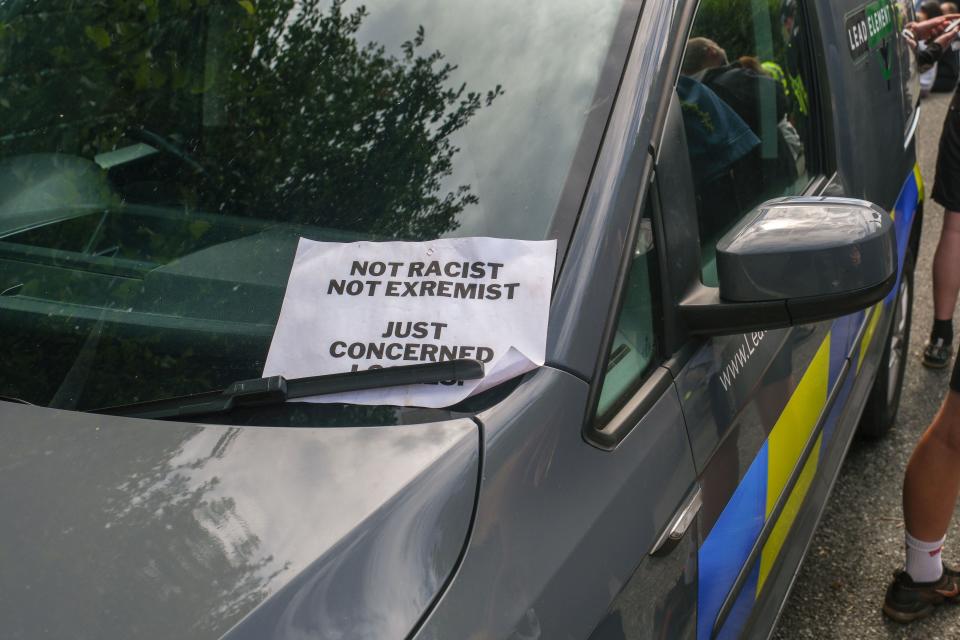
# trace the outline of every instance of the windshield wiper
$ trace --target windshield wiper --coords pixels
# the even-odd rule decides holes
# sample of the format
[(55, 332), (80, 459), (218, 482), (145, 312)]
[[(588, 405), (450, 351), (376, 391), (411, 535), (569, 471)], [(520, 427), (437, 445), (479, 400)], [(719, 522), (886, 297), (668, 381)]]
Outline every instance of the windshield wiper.
[(288, 380), (279, 375), (270, 377), (235, 382), (225, 389), (158, 400), (95, 409), (89, 412), (103, 414), (152, 419), (177, 418), (230, 412), (234, 408), (279, 404), (289, 400), (307, 397), (415, 384), (423, 384), (481, 379), (484, 374), (484, 365), (477, 360), (460, 359), (441, 362), (392, 367), (293, 379)]

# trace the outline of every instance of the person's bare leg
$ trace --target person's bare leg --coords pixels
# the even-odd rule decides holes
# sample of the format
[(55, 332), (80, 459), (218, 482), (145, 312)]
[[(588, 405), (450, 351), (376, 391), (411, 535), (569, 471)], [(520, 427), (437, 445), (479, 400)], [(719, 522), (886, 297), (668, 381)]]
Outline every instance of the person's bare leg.
[(935, 320), (952, 320), (960, 289), (960, 213), (947, 210), (944, 214), (942, 230), (934, 258), (933, 271), (934, 315)]
[(935, 541), (944, 537), (951, 521), (960, 489), (960, 393), (950, 390), (936, 417), (921, 438), (909, 461), (904, 479), (903, 502), (905, 525), (908, 533), (919, 540)]
[(951, 387), (936, 416), (926, 430), (912, 453), (904, 478), (903, 503), (905, 526), (905, 571), (898, 571), (887, 589), (882, 610), (886, 616), (899, 623), (908, 623), (930, 614), (938, 604), (960, 601), (960, 573), (942, 563), (942, 550), (960, 490), (960, 392), (953, 390), (960, 387), (960, 366), (951, 378)]

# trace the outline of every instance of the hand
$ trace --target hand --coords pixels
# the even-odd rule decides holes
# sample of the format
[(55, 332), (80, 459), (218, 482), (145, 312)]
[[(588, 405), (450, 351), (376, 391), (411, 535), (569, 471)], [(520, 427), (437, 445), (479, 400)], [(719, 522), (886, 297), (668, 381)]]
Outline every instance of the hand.
[(909, 28), (905, 28), (902, 34), (904, 40), (911, 49), (916, 53), (918, 46), (917, 41), (915, 40), (913, 35)]
[(944, 31), (942, 34), (935, 38), (934, 42), (939, 45), (944, 49), (947, 49), (958, 35), (958, 30), (952, 30), (950, 31)]
[(913, 34), (917, 40), (927, 40), (937, 38), (944, 34), (944, 30), (949, 23), (960, 18), (960, 14), (949, 14), (919, 22), (913, 22), (906, 25), (906, 29)]

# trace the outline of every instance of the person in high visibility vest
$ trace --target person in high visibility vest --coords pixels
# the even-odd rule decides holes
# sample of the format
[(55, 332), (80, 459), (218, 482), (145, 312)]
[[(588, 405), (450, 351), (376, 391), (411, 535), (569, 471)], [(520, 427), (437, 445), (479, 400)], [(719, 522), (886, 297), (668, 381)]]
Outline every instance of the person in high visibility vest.
[(799, 113), (804, 116), (807, 116), (809, 112), (809, 100), (807, 91), (802, 79), (799, 75), (792, 76), (783, 70), (779, 63), (772, 61), (765, 61), (760, 64), (764, 71), (770, 76), (778, 81), (783, 88), (785, 93), (792, 101), (796, 106)]

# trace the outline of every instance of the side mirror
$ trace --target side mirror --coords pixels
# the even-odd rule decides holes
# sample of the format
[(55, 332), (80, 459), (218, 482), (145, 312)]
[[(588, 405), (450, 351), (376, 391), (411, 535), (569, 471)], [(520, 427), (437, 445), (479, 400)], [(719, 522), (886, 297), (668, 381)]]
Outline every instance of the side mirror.
[(716, 251), (719, 288), (697, 286), (681, 303), (680, 312), (692, 334), (721, 335), (777, 328), (834, 318), (866, 308), (886, 297), (895, 285), (898, 265), (895, 232), (891, 217), (880, 208), (865, 201), (842, 198), (813, 198), (791, 197), (765, 202), (718, 241)]

